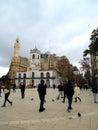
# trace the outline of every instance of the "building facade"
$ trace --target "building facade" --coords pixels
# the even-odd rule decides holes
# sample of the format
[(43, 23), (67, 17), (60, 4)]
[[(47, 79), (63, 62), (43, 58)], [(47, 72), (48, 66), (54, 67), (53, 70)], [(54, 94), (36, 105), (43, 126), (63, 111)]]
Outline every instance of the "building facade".
[[(40, 82), (41, 79), (44, 79), (48, 87), (52, 87), (54, 85), (52, 84), (58, 85), (61, 79), (57, 71), (57, 63), (63, 58), (61, 57), (56, 56), (56, 54), (52, 54), (46, 53), (42, 54), (36, 47), (32, 50), (30, 50), (30, 54), (29, 58), (23, 57), (20, 56), (20, 42), (18, 38), (17, 38), (15, 43), (14, 46), (14, 53), (12, 58), (10, 67), (9, 72), (9, 78), (10, 78), (12, 83), (16, 83), (16, 87), (17, 85), (18, 87), (21, 82), (25, 82), (27, 87), (33, 87), (37, 86)], [(66, 63), (66, 72), (68, 69), (68, 74), (69, 72), (69, 67), (72, 65), (68, 62), (70, 61), (64, 56), (62, 57), (65, 58), (68, 63)]]
[(91, 58), (92, 70), (92, 79), (93, 81), (91, 82), (95, 82), (98, 87), (98, 56), (93, 56), (92, 54)]
[(54, 83), (55, 85), (59, 84), (59, 76), (58, 76), (56, 71), (54, 70), (47, 69), (45, 68), (46, 69), (41, 69), (41, 55), (40, 51), (36, 48), (34, 48), (34, 49), (30, 51), (29, 66), (27, 67), (27, 71), (21, 72), (17, 72), (16, 76), (16, 80), (15, 80), (17, 87), (21, 82), (25, 82), (26, 84), (26, 86), (31, 87), (39, 86), (37, 85), (39, 84), (41, 79), (44, 79), (46, 84), (47, 84), (48, 87), (52, 87)]
[(96, 56), (96, 61), (95, 70), (95, 74), (97, 86), (98, 86), (98, 56)]

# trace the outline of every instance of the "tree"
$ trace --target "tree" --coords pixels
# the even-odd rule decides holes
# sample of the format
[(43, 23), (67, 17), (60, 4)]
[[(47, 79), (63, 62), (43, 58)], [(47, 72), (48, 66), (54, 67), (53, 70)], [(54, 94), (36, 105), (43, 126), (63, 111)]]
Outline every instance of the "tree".
[(90, 54), (91, 58), (91, 63), (92, 77), (92, 84), (96, 83), (97, 85), (98, 83), (98, 79), (96, 75), (98, 74), (98, 72), (96, 70), (95, 65), (96, 67), (98, 60), (97, 62), (98, 52), (98, 28), (93, 30), (90, 38), (91, 42), (89, 46), (88, 45), (89, 49), (87, 49), (83, 52), (85, 57), (86, 56), (89, 54)]
[(63, 57), (58, 61), (57, 66), (57, 71), (61, 78), (64, 79), (68, 78), (72, 78), (72, 66), (67, 58)]
[(73, 71), (78, 71), (80, 70), (76, 67), (78, 66), (73, 66)]
[(95, 31), (95, 29), (93, 30), (90, 38), (91, 42), (89, 46), (88, 45), (89, 49), (87, 49), (83, 52), (85, 57), (86, 56), (88, 55), (88, 54), (97, 56), (98, 54), (98, 27)]
[(4, 82), (11, 79), (8, 78), (8, 73), (7, 75), (3, 75), (0, 79), (1, 82)]
[(91, 84), (91, 73), (90, 75), (91, 65), (90, 58), (86, 57), (85, 59), (85, 57), (81, 60), (79, 61), (81, 62), (79, 62), (81, 66), (80, 69), (84, 74), (84, 76), (88, 84)]
[(90, 65), (91, 67), (90, 62), (90, 58), (88, 57), (84, 57), (83, 59), (79, 61), (80, 66), (81, 64), (80, 70), (86, 72), (90, 70)]

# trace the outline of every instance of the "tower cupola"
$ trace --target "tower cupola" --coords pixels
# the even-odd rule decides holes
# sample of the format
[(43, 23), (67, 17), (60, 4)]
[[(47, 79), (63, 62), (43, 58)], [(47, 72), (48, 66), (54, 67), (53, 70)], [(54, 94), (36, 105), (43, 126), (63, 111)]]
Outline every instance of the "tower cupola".
[(38, 69), (40, 68), (40, 52), (36, 47), (32, 50), (30, 50), (30, 63), (34, 70), (35, 68)]

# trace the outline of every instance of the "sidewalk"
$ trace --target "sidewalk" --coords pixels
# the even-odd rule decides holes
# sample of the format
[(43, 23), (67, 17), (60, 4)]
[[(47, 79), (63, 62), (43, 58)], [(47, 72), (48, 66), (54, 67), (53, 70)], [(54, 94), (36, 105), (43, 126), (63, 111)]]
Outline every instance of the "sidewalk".
[[(13, 101), (13, 106), (11, 106), (7, 103), (6, 107), (3, 108), (1, 107), (0, 108), (0, 130), (98, 130), (98, 104), (93, 103), (93, 98), (92, 93), (88, 90), (87, 92), (82, 90), (81, 95), (82, 102), (73, 103), (72, 108), (73, 106), (73, 109), (69, 114), (66, 109), (67, 107), (67, 100), (63, 103), (59, 100), (52, 101), (52, 98), (55, 97), (55, 100), (56, 98), (58, 94), (58, 90), (56, 88), (55, 90), (51, 89), (47, 89), (47, 93), (45, 106), (46, 110), (43, 112), (39, 113), (39, 99), (38, 94), (36, 89), (26, 89), (25, 99), (21, 99), (20, 92), (19, 88), (15, 93), (11, 92), (9, 99)], [(1, 98), (0, 96), (0, 106), (3, 104), (3, 94)], [(80, 117), (77, 116), (77, 113), (80, 112), (82, 116)], [(34, 98), (34, 100), (31, 100), (31, 98)]]

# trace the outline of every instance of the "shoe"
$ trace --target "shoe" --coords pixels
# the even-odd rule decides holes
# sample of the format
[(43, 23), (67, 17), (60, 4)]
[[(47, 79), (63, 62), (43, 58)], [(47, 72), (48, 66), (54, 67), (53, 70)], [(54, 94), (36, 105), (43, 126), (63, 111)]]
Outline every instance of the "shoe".
[(44, 106), (42, 109), (39, 109), (39, 112), (43, 112), (45, 110)]
[(46, 108), (41, 109), (44, 111), (45, 109)]
[(68, 112), (71, 112), (69, 111), (71, 110), (67, 109)]
[(11, 102), (10, 104), (12, 107), (13, 102)]
[(43, 112), (43, 110), (39, 110), (39, 112)]
[(3, 107), (7, 107), (4, 105), (0, 106)]
[(72, 107), (67, 108), (70, 110), (72, 110)]

